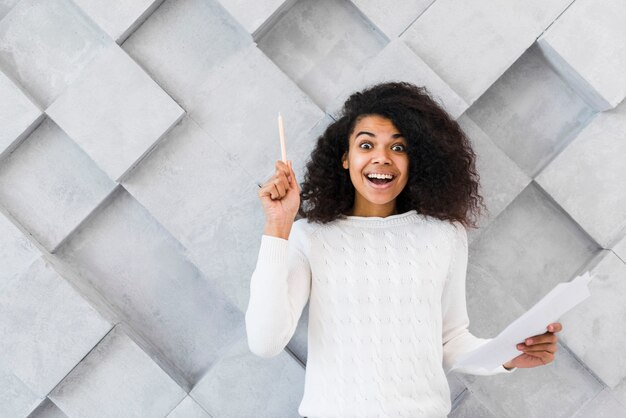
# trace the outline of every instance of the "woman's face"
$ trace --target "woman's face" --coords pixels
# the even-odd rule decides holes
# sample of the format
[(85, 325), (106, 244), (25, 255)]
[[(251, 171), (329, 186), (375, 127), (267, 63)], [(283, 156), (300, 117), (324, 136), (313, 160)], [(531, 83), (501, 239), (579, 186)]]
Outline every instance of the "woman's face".
[[(407, 141), (389, 119), (376, 115), (369, 115), (361, 118), (356, 124), (354, 129), (349, 138), (349, 149), (342, 159), (344, 169), (348, 169), (352, 183), (355, 188), (355, 202), (350, 214), (356, 216), (375, 216), (384, 217), (394, 214), (396, 210), (396, 197), (401, 193), (408, 181), (408, 174), (409, 160), (407, 152)], [(373, 180), (367, 177), (372, 174), (390, 174), (394, 177), (390, 180)]]

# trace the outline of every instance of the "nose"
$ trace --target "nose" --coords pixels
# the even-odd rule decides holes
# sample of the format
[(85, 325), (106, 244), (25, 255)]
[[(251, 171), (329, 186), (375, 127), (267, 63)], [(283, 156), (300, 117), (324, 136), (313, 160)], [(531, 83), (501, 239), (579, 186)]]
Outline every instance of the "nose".
[(374, 163), (383, 164), (387, 164), (387, 165), (391, 164), (392, 161), (390, 157), (389, 158), (388, 150), (384, 149), (378, 149), (373, 156), (372, 161)]

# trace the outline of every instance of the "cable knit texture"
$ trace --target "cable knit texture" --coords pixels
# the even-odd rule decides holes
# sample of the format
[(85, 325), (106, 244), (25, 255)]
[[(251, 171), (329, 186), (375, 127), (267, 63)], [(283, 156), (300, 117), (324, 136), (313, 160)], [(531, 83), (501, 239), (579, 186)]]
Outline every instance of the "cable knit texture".
[[(311, 223), (301, 218), (293, 224), (288, 240), (263, 234), (255, 271), (251, 277), (249, 302), (245, 317), (249, 349), (259, 357), (277, 356), (292, 338), (304, 307), (309, 301), (308, 352), (303, 398), (298, 409), (299, 415), (310, 417), (446, 417), (451, 408), (449, 387), (445, 374), (459, 355), (488, 342), (468, 332), (469, 321), (466, 308), (465, 285), (468, 256), (467, 232), (461, 223), (444, 221), (412, 211), (383, 218), (351, 216), (325, 224)], [(510, 372), (501, 366), (493, 370), (464, 369), (464, 373), (487, 375)]]

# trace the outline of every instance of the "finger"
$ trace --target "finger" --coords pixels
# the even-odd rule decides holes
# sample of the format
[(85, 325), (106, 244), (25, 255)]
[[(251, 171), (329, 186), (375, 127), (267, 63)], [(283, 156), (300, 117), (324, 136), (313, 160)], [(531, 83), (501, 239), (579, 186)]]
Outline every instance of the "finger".
[(545, 334), (534, 336), (526, 339), (525, 343), (527, 346), (542, 343), (555, 343), (558, 341), (558, 337), (551, 333), (545, 333)]
[(274, 198), (271, 193), (275, 193), (275, 188), (272, 183), (267, 182), (261, 189), (260, 189), (258, 194), (261, 198), (270, 196), (270, 199), (274, 199)]
[[(554, 344), (546, 343), (544, 344), (538, 344), (530, 346), (525, 346), (521, 347), (521, 351), (525, 352), (526, 353), (531, 353), (544, 352), (542, 351), (548, 352), (553, 354), (557, 352), (558, 348), (557, 344)], [(520, 347), (517, 348), (520, 349)]]
[(285, 190), (289, 190), (292, 186), (291, 187), (290, 174), (288, 173), (286, 174), (282, 172), (281, 173), (279, 177), (279, 178)]
[(275, 187), (278, 192), (278, 196), (282, 198), (286, 193), (286, 191), (281, 179), (275, 179), (274, 182), (273, 181)]
[(292, 187), (293, 187), (299, 192), (300, 192), (300, 188), (297, 182), (295, 174), (291, 161), (289, 161), (289, 167), (291, 175), (290, 183)]
[(549, 332), (555, 332), (553, 333), (560, 332), (562, 329), (562, 324), (557, 322), (558, 323), (553, 323), (549, 325), (548, 326), (547, 328)]
[(280, 160), (277, 160), (276, 165), (276, 174), (284, 174), (287, 178), (290, 174), (290, 170), (287, 164)]
[(284, 191), (284, 194), (287, 194), (286, 193), (291, 187), (286, 177), (286, 176), (281, 175), (279, 179), (280, 185)]
[(287, 178), (290, 185), (291, 185), (292, 181), (292, 180), (295, 176), (292, 173), (292, 169), (290, 160), (288, 160), (287, 163), (287, 167), (288, 171)]

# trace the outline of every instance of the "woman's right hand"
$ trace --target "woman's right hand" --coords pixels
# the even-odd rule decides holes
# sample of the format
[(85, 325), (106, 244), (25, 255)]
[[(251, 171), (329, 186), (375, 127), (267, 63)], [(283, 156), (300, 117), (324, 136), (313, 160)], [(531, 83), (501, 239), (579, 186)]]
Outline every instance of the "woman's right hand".
[(300, 206), (300, 188), (298, 184), (290, 161), (288, 160), (286, 165), (283, 161), (279, 160), (275, 164), (276, 170), (275, 174), (259, 189), (258, 195), (265, 213), (266, 222), (266, 226), (284, 227), (289, 229), (296, 216)]

